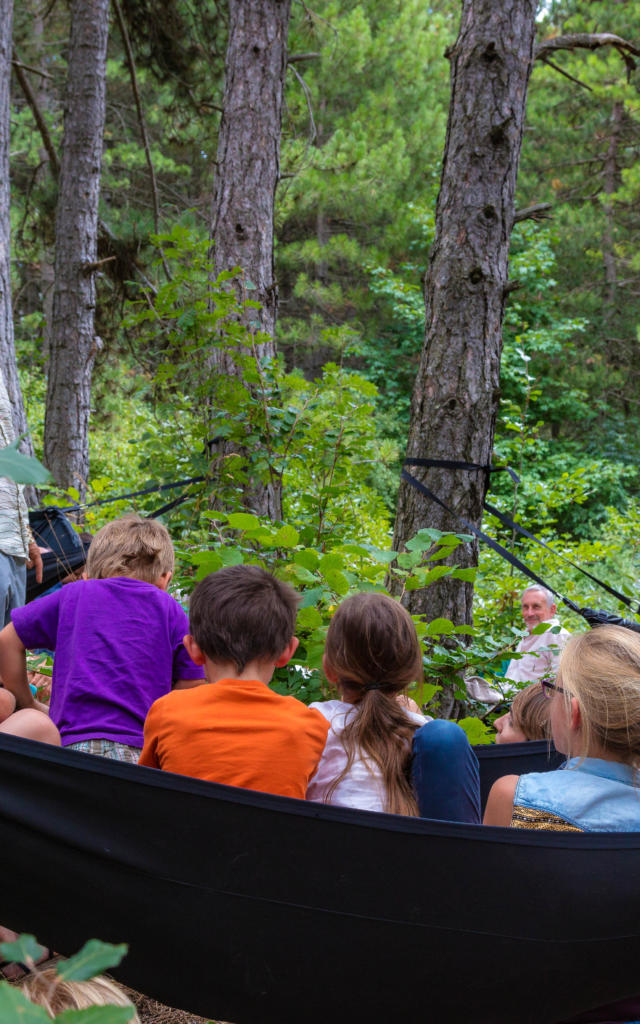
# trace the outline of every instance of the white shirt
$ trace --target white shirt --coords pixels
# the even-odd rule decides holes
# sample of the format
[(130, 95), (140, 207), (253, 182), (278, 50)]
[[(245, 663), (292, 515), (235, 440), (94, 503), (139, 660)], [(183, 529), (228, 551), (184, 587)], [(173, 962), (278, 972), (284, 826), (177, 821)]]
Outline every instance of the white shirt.
[[(325, 797), (332, 784), (344, 769), (347, 763), (347, 755), (341, 739), (341, 735), (348, 720), (356, 710), (356, 706), (339, 700), (315, 702), (309, 706), (320, 711), (330, 724), (325, 747), (317, 770), (307, 789), (306, 800), (325, 802)], [(332, 794), (329, 802), (334, 805), (370, 810), (380, 812), (385, 810), (386, 792), (378, 766), (370, 760), (360, 756), (356, 756), (347, 775), (343, 778)], [(407, 718), (418, 728), (431, 719), (406, 710)]]
[[(510, 661), (505, 673), (505, 678), (513, 682), (522, 683), (536, 682), (543, 678), (548, 678), (553, 681), (557, 673), (560, 653), (570, 634), (566, 629), (561, 628), (559, 633), (546, 632), (538, 634), (531, 634), (521, 640), (515, 650), (526, 653), (524, 657)], [(556, 617), (545, 622), (550, 627), (561, 625)]]

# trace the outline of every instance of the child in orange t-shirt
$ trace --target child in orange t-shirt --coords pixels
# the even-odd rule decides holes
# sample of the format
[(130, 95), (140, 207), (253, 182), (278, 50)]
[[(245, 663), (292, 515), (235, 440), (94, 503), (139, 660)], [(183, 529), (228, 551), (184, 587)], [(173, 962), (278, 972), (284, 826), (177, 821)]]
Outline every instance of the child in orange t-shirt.
[(191, 598), (189, 614), (190, 633), (183, 642), (194, 663), (204, 666), (207, 684), (188, 690), (175, 691), (157, 700), (150, 709), (144, 727), (144, 744), (139, 764), (224, 784), (303, 799), (323, 752), (329, 725), (319, 711), (310, 709), (294, 698), (279, 696), (268, 687), (276, 667), (286, 666), (299, 644), (294, 635), (298, 596), (292, 588), (256, 566), (236, 565), (209, 575), (196, 587)]

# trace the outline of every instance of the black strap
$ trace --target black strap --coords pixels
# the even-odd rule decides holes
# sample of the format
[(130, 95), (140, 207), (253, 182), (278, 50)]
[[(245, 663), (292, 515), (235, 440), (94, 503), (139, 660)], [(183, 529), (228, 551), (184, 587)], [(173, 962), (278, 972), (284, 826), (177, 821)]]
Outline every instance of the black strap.
[[(484, 509), (497, 518), (506, 527), (517, 532), (538, 544), (556, 556), (562, 559), (633, 611), (633, 604), (630, 598), (615, 589), (564, 555), (560, 553), (515, 521), (505, 513), (501, 512), (485, 500), (483, 504)], [(487, 476), (487, 484), (489, 473), (504, 470), (508, 471), (514, 482), (519, 483), (520, 479), (509, 466), (501, 466), (483, 465), (455, 460), (438, 459), (406, 458), (404, 461), (405, 465), (415, 465), (436, 468), (442, 468), (473, 471), (483, 471)], [(557, 593), (548, 584), (544, 584), (550, 592)], [(440, 502), (432, 494), (432, 500)], [(566, 604), (569, 600), (561, 598)], [(457, 515), (450, 510), (451, 515)], [(637, 610), (640, 612), (640, 602)], [(576, 607), (569, 601), (570, 606)]]
[(484, 509), (497, 518), (506, 527), (515, 531), (533, 541), (570, 565), (598, 585), (616, 599), (632, 610), (633, 606), (632, 600), (573, 561), (547, 544), (509, 516), (485, 501)]
[(176, 498), (150, 513), (145, 517), (151, 519), (155, 519), (175, 508), (183, 503), (191, 497), (190, 492), (186, 491)]
[(495, 466), (490, 464), (484, 465), (455, 460), (439, 459), (413, 458), (405, 458), (404, 464), (423, 467), (452, 469), (468, 471), (481, 471), (488, 475), (494, 472), (507, 471), (515, 483), (520, 483), (520, 479), (513, 469), (509, 465)]
[(100, 506), (121, 500), (173, 489), (184, 486), (205, 481), (206, 477), (203, 475), (165, 484), (155, 484), (141, 490), (107, 498), (88, 503), (84, 503), (62, 507), (61, 511), (68, 512), (72, 512), (84, 510), (88, 508)]
[(496, 541), (490, 537), (472, 523), (454, 511), (439, 498), (428, 488), (410, 473), (403, 469), (401, 474), (403, 479), (425, 496), (437, 504), (450, 515), (456, 518), (475, 536), (494, 550), (508, 562), (539, 585), (550, 591), (572, 610), (580, 615), (580, 610), (576, 604), (551, 587), (539, 576), (524, 563)]

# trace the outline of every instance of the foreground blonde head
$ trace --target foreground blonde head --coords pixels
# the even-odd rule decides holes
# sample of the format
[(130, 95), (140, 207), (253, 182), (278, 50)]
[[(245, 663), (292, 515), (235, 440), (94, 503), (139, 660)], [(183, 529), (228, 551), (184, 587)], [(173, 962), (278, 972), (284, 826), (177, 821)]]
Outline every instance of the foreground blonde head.
[(153, 584), (167, 572), (172, 572), (174, 565), (174, 552), (171, 539), (166, 528), (153, 519), (146, 519), (134, 514), (129, 514), (107, 524), (97, 532), (90, 545), (86, 565), (86, 573), (89, 578), (102, 579), (113, 577), (129, 577)]
[[(96, 1006), (133, 1006), (120, 987), (108, 977), (100, 976), (84, 982), (66, 981), (60, 979), (55, 968), (49, 968), (27, 976), (19, 987), (32, 1003), (41, 1007), (54, 1019), (56, 1015), (66, 1010), (78, 1010)], [(130, 1024), (141, 1024), (138, 1015), (136, 1011), (130, 1019)]]
[(621, 626), (600, 626), (586, 633), (574, 635), (568, 640), (561, 656), (556, 683), (567, 692), (557, 695), (563, 698), (569, 712), (572, 697), (576, 699), (580, 712), (580, 749), (567, 752), (572, 756), (597, 756), (598, 750), (603, 751), (617, 761), (640, 768), (640, 635)]

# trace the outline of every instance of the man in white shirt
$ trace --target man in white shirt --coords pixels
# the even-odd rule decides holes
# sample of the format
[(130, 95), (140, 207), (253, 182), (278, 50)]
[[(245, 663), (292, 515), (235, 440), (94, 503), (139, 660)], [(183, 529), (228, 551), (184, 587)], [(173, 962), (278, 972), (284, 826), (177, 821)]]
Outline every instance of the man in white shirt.
[[(556, 613), (557, 609), (552, 592), (540, 585), (534, 584), (521, 593), (522, 616), (530, 634), (519, 642), (515, 651), (525, 656), (510, 661), (506, 669), (504, 684), (498, 689), (479, 676), (473, 676), (465, 679), (467, 694), (474, 700), (491, 706), (510, 698), (515, 689), (514, 683), (521, 684), (539, 681), (543, 678), (555, 679), (561, 650), (570, 634), (561, 626), (558, 633), (550, 632), (551, 628), (560, 626)], [(549, 630), (538, 634), (532, 632), (539, 623), (548, 623)]]
[[(552, 592), (535, 583), (521, 594), (522, 615), (529, 635), (521, 640), (516, 649), (517, 653), (524, 653), (521, 659), (512, 659), (506, 669), (505, 679), (517, 683), (526, 683), (540, 681), (543, 677), (554, 681), (557, 671), (560, 653), (570, 634), (561, 626), (558, 633), (550, 632), (552, 627), (559, 627), (560, 623), (556, 617), (557, 608)], [(548, 624), (549, 629), (541, 633), (533, 633), (534, 628), (542, 623)]]

